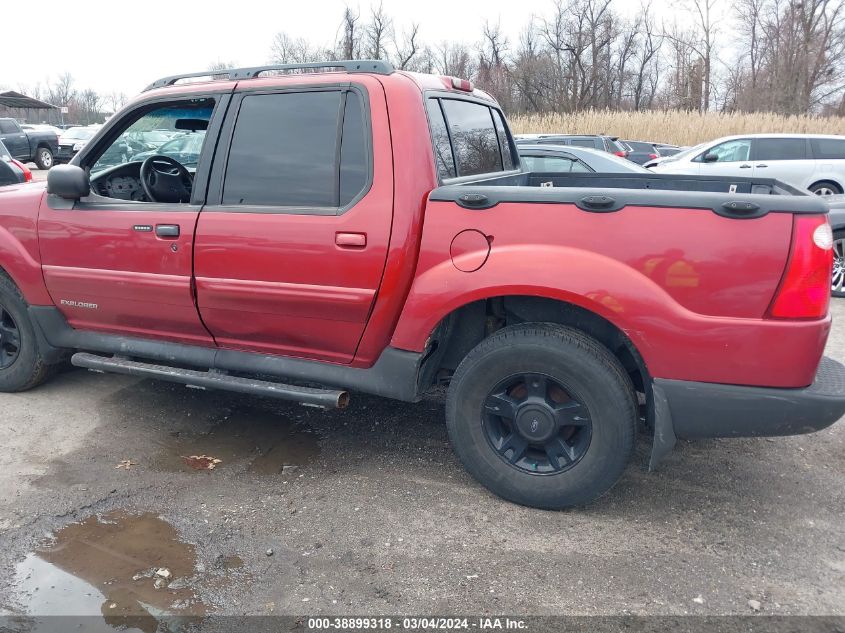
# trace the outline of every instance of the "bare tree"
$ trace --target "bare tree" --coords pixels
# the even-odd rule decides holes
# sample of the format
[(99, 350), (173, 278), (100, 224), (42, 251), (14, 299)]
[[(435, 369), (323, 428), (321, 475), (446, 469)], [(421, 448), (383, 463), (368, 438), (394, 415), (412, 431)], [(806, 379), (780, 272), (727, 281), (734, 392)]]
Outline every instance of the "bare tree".
[(347, 6), (345, 9), (341, 26), (341, 36), (338, 45), (339, 54), (342, 59), (356, 59), (360, 58), (360, 50), (362, 33), (358, 23), (359, 23), (360, 16)]
[(87, 125), (98, 121), (100, 117), (100, 109), (102, 100), (99, 94), (94, 90), (89, 88), (81, 92), (79, 96), (78, 103), (81, 114), (84, 118)]
[[(508, 112), (567, 112), (590, 108), (634, 109), (669, 108), (692, 110), (772, 110), (783, 113), (845, 110), (845, 0), (733, 0), (734, 29), (724, 19), (725, 0), (672, 0), (686, 11), (678, 23), (660, 24), (648, 0), (632, 18), (623, 18), (618, 9), (624, 0), (554, 0), (549, 9), (529, 20), (512, 46), (499, 23), (480, 23), (475, 41), (445, 41), (435, 45), (422, 41), (418, 23), (405, 30), (399, 29), (382, 4), (371, 3), (363, 12), (346, 5), (333, 43), (326, 49), (279, 32), (272, 41), (271, 56), (276, 63), (300, 63), (317, 60), (370, 57), (386, 59), (401, 69), (464, 77), (493, 94)], [(736, 47), (721, 47), (722, 32), (735, 34)]]
[(393, 36), (393, 25), (392, 20), (384, 11), (383, 4), (379, 4), (378, 8), (371, 9), (371, 15), (370, 22), (364, 27), (365, 51), (367, 57), (371, 59), (381, 59), (387, 57), (387, 47)]
[(305, 63), (319, 61), (322, 56), (319, 51), (311, 47), (309, 43), (303, 38), (292, 38), (284, 32), (280, 32), (275, 35), (271, 48), (271, 62), (276, 64)]
[(116, 91), (112, 91), (104, 96), (103, 100), (105, 107), (112, 112), (116, 112), (125, 105), (127, 101), (127, 97), (125, 93)]
[(64, 72), (57, 77), (47, 88), (47, 96), (50, 103), (61, 106), (70, 106), (76, 97), (77, 92), (74, 86), (74, 79), (70, 73)]
[[(692, 19), (690, 28), (679, 29), (676, 23), (671, 30), (664, 29), (664, 37), (672, 41), (676, 61), (688, 59), (688, 71), (691, 75), (688, 94), (698, 102), (693, 106), (703, 112), (709, 111), (712, 93), (713, 60), (718, 29), (715, 21), (721, 0), (681, 0), (680, 5)], [(694, 53), (695, 59), (689, 59), (689, 52)], [(682, 72), (681, 68), (676, 68), (676, 72)], [(700, 86), (692, 84), (699, 82)]]
[(419, 23), (413, 23), (408, 31), (403, 34), (402, 40), (402, 44), (396, 44), (396, 59), (398, 68), (404, 70), (410, 70), (414, 59), (420, 51), (419, 36)]
[(635, 67), (633, 80), (632, 93), (633, 106), (635, 110), (652, 107), (660, 79), (660, 72), (659, 55), (663, 46), (663, 36), (659, 34), (655, 24), (650, 4), (643, 4), (636, 21), (639, 26), (640, 36), (634, 55), (633, 63)]

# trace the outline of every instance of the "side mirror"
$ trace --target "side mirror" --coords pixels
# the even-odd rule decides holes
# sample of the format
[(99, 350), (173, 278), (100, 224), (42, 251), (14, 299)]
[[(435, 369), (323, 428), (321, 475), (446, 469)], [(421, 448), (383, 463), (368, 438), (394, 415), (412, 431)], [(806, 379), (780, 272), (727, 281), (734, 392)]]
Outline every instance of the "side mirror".
[(708, 153), (703, 156), (703, 161), (709, 163), (714, 162), (718, 162), (719, 158), (718, 154), (712, 153)]
[(57, 165), (51, 168), (48, 173), (47, 184), (47, 193), (54, 194), (64, 199), (77, 200), (86, 197), (90, 194), (90, 180), (88, 174), (77, 165), (67, 165)]

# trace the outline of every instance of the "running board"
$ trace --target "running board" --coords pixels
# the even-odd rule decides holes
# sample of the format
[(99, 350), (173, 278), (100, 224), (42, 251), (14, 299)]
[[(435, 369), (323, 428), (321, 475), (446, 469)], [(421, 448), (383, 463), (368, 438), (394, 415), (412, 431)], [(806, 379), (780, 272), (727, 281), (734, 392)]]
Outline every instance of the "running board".
[(232, 376), (217, 370), (200, 371), (141, 362), (117, 356), (107, 357), (81, 352), (73, 354), (71, 361), (73, 365), (95, 371), (153, 378), (184, 384), (189, 387), (204, 389), (218, 389), (295, 401), (302, 404), (327, 408), (345, 408), (349, 401), (349, 395), (347, 391), (321, 389), (302, 387), (255, 379)]

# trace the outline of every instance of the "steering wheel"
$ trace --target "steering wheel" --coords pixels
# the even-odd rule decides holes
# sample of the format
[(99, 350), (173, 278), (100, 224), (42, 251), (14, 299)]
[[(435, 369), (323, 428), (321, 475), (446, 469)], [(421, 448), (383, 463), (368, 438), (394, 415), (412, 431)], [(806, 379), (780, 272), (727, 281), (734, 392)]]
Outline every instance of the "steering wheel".
[(150, 201), (169, 203), (186, 203), (190, 201), (193, 179), (190, 173), (181, 163), (170, 157), (163, 155), (152, 155), (144, 160), (140, 168), (140, 179), (143, 190)]

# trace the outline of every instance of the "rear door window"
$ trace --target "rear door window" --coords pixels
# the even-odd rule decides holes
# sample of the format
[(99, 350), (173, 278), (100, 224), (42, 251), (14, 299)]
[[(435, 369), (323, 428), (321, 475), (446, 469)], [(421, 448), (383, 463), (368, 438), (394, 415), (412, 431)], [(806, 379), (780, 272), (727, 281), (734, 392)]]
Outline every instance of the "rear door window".
[(339, 206), (343, 207), (353, 200), (364, 188), (368, 179), (369, 165), (367, 150), (363, 108), (359, 95), (354, 92), (346, 92), (345, 98), (341, 144), (339, 176)]
[(758, 161), (797, 160), (802, 160), (807, 159), (807, 143), (805, 138), (759, 138), (753, 140), (753, 150), (752, 152), (753, 160)]
[(510, 170), (515, 168), (517, 162), (514, 158), (514, 153), (509, 140), (505, 125), (500, 112), (496, 110), (491, 110), (494, 121), (495, 128), (498, 136), (503, 166), (503, 170)]
[(472, 102), (452, 99), (442, 99), (442, 104), (449, 129), (459, 176), (475, 175), (499, 171), (503, 170), (501, 153), (491, 111), (488, 106)]
[(630, 147), (632, 151), (650, 153), (654, 153), (654, 148), (655, 147), (645, 142), (629, 141), (624, 142)]
[(811, 138), (810, 145), (814, 158), (819, 159), (845, 159), (845, 139)]
[(601, 139), (576, 139), (571, 139), (571, 143), (573, 146), (588, 147), (586, 148), (598, 149), (604, 151), (604, 146)]
[(17, 133), (19, 130), (16, 123), (10, 120), (0, 120), (0, 133)]
[(439, 99), (427, 99), (427, 106), (435, 158), (438, 174), (441, 179), (455, 177), (457, 174), (452, 153), (452, 148), (446, 123), (441, 108)]

